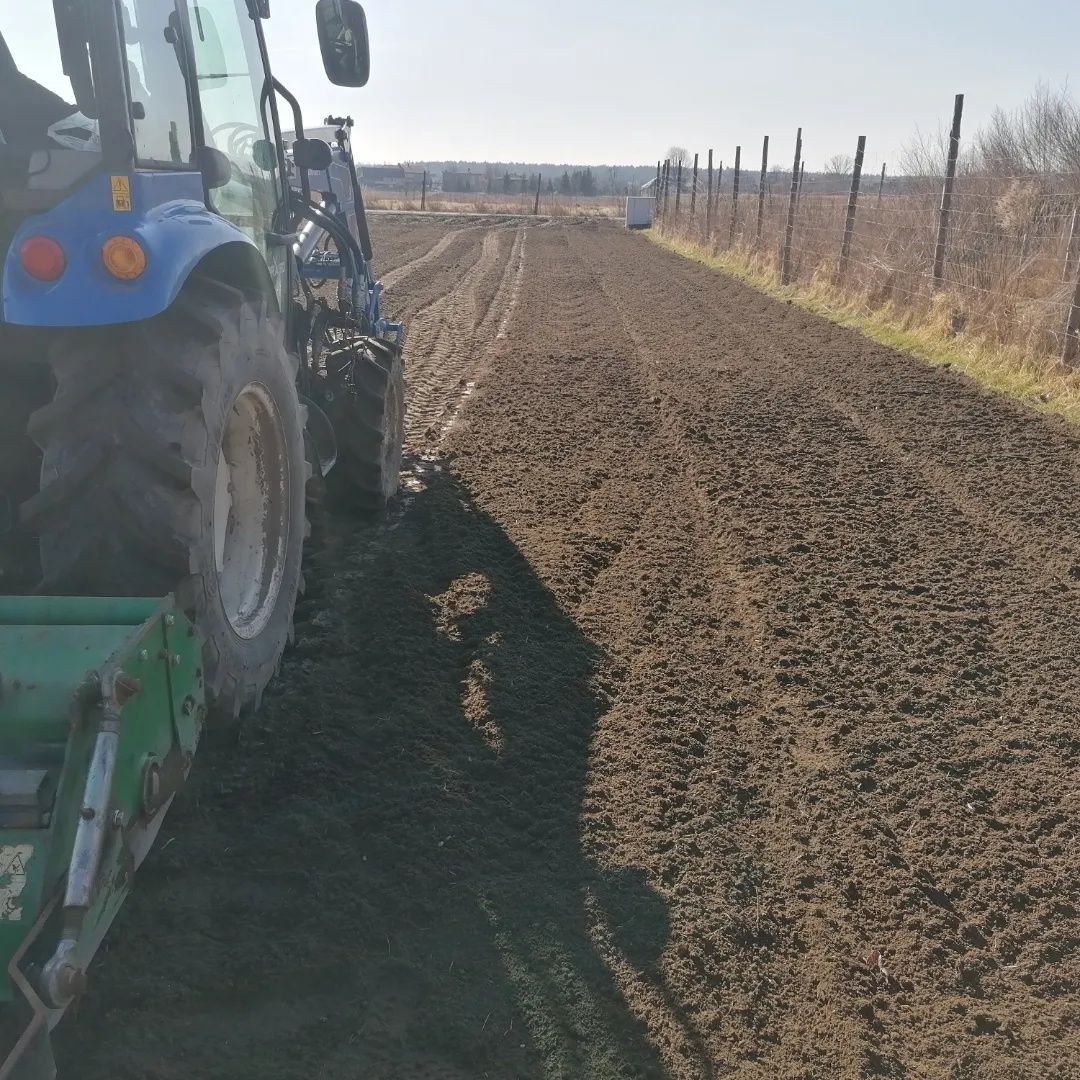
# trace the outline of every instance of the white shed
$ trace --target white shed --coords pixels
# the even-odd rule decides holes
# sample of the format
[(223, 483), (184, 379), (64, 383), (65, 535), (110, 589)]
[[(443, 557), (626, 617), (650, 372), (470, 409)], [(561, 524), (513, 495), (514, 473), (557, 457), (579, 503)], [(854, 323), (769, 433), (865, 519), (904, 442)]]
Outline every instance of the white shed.
[(654, 217), (655, 201), (654, 197), (631, 196), (627, 198), (626, 215), (626, 228), (631, 229), (646, 229), (652, 226)]

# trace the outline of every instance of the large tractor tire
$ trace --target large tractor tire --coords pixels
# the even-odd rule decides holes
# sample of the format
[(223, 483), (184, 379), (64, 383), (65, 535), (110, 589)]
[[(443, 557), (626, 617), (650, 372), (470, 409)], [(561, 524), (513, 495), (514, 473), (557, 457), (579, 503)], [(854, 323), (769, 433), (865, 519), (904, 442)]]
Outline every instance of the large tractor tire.
[(296, 361), (285, 351), (280, 321), (266, 306), (216, 282), (194, 281), (165, 315), (143, 324), (67, 336), (58, 341), (50, 358), (57, 386), (54, 401), (33, 416), (29, 430), (43, 452), (41, 492), (23, 510), (37, 526), (45, 588), (50, 592), (134, 596), (176, 595), (205, 639), (204, 674), (214, 712), (233, 718), (257, 703), (276, 670), (291, 633), (306, 531), (304, 421), (295, 386)]
[(368, 342), (353, 366), (349, 390), (336, 398), (333, 416), (339, 447), (338, 462), (330, 478), (342, 500), (352, 509), (376, 512), (382, 510), (399, 490), (405, 432), (405, 404), (406, 390), (402, 349), (379, 342)]

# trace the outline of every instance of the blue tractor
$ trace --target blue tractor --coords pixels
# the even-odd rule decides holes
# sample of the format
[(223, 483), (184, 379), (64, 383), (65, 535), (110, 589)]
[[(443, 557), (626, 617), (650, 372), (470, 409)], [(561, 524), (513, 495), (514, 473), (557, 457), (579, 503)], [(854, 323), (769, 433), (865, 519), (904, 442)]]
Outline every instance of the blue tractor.
[[(311, 489), (366, 512), (382, 508), (398, 488), (404, 437), (403, 328), (384, 319), (347, 117), (329, 118), (334, 144), (307, 137), (298, 101), (271, 72), (265, 32), (270, 0), (0, 0), (0, 1007), (0, 1078), (52, 1076), (47, 1033), (85, 986), (87, 967), (188, 772), (205, 722), (234, 719), (257, 705), (288, 644), (300, 584)], [(339, 88), (366, 86), (370, 65), (365, 12), (354, 0), (318, 0), (314, 14), (326, 74)]]
[[(355, 504), (378, 508), (397, 488), (403, 438), (402, 328), (383, 320), (347, 119), (339, 120), (336, 146), (306, 138), (298, 101), (271, 72), (264, 31), (268, 0), (52, 0), (42, 5), (3, 0), (0, 18), (0, 363), (3, 508), (0, 591), (57, 595), (176, 596), (205, 639), (208, 688), (215, 711), (234, 715), (256, 703), (279, 663), (290, 631), (305, 538), (305, 476), (337, 472), (332, 489)], [(315, 11), (326, 73), (338, 87), (363, 87), (370, 75), (366, 21), (359, 3), (320, 0)], [(282, 113), (297, 137), (290, 147), (282, 139)]]

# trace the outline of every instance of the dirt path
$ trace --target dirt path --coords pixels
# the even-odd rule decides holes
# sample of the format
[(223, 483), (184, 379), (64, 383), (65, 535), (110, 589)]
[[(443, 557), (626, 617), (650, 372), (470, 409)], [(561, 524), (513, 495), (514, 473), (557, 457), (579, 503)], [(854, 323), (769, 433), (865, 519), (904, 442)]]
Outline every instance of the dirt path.
[(1062, 1080), (1080, 1075), (1079, 853), (1076, 840), (1080, 689), (1080, 440), (1065, 428), (665, 253), (610, 226), (469, 229), (446, 236), (387, 234), (399, 272), (388, 302), (410, 318), (411, 460), (405, 499), (386, 526), (327, 521), (281, 682), (237, 753), (209, 750), (93, 977), (90, 997), (62, 1035), (69, 1077), (153, 1080), (551, 1078)]

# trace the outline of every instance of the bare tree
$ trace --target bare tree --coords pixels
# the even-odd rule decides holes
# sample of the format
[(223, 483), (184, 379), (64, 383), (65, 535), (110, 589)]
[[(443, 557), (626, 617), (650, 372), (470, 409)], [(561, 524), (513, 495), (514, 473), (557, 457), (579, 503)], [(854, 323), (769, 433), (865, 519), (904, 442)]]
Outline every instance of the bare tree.
[(899, 170), (903, 175), (913, 178), (939, 178), (944, 176), (948, 159), (949, 143), (949, 135), (940, 126), (935, 133), (929, 134), (918, 128), (913, 136), (902, 148), (899, 158)]
[(686, 148), (678, 146), (671, 146), (667, 152), (666, 157), (671, 163), (671, 166), (674, 170), (680, 163), (685, 167), (691, 158)]
[(827, 174), (832, 175), (850, 175), (854, 169), (854, 159), (851, 155), (845, 154), (835, 154), (825, 162), (823, 171)]
[(1055, 91), (1042, 83), (1024, 104), (1014, 111), (996, 110), (985, 128), (979, 132), (976, 141), (979, 169), (992, 175), (1018, 177), (1040, 174), (1066, 174), (1080, 178), (1080, 105), (1066, 87)]

